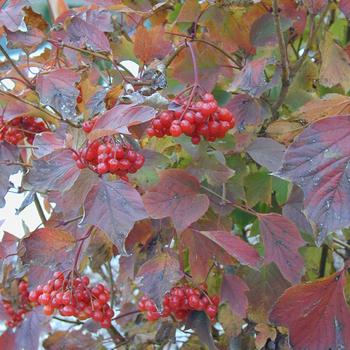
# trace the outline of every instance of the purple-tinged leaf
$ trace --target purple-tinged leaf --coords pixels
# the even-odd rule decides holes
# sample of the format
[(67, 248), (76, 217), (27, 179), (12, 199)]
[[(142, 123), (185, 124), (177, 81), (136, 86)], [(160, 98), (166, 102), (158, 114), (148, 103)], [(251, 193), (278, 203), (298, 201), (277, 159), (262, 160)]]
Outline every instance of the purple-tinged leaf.
[(10, 31), (14, 32), (18, 30), (22, 30), (22, 31), (26, 30), (26, 25), (24, 21), (24, 14), (22, 10), (24, 6), (31, 6), (27, 0), (11, 0), (6, 7), (0, 9), (0, 26), (4, 26)]
[(230, 100), (226, 106), (234, 115), (236, 119), (236, 123), (238, 131), (244, 131), (250, 125), (256, 126), (259, 125), (268, 117), (269, 113), (267, 107), (263, 104), (259, 100), (254, 98), (247, 94), (240, 94), (235, 96)]
[[(20, 169), (20, 165), (8, 165), (0, 163), (0, 208), (5, 205), (5, 198), (4, 198), (7, 193), (10, 187), (9, 177), (13, 174), (17, 173)], [(0, 142), (0, 161), (3, 162), (7, 161), (12, 162), (17, 162), (19, 157), (19, 151), (17, 147), (9, 144), (5, 142)]]
[(64, 41), (68, 44), (78, 47), (87, 47), (93, 51), (97, 51), (110, 52), (111, 50), (110, 46), (109, 41), (104, 33), (100, 30), (98, 26), (98, 21), (94, 25), (89, 23), (78, 17), (73, 17), (66, 30), (67, 36)]
[(7, 47), (12, 48), (25, 48), (26, 51), (35, 51), (38, 45), (42, 43), (45, 39), (45, 36), (43, 32), (36, 28), (32, 28), (26, 32), (20, 31), (13, 32), (9, 31), (6, 31), (6, 35), (8, 42)]
[(239, 276), (229, 273), (225, 273), (222, 281), (221, 290), (221, 299), (223, 302), (227, 300), (232, 310), (241, 317), (244, 318), (246, 317), (248, 306), (248, 299), (246, 293), (250, 289), (247, 285)]
[(320, 233), (316, 243), (321, 244), (329, 232), (349, 226), (350, 222), (350, 214), (349, 210), (350, 204), (350, 116), (335, 116), (337, 117), (326, 118), (314, 123), (302, 132), (289, 147), (286, 152), (282, 169), (279, 171), (279, 175), (289, 179), (300, 186), (304, 193), (304, 205), (306, 216), (318, 225)]
[(285, 278), (292, 283), (295, 283), (299, 282), (303, 273), (304, 263), (303, 259), (298, 250), (301, 247), (305, 245), (305, 243), (300, 234), (295, 224), (288, 219), (279, 214), (272, 213), (268, 214), (259, 214), (258, 218), (262, 237), (265, 249), (265, 259), (266, 263), (275, 262), (278, 267)]
[(15, 342), (16, 344), (16, 350), (23, 350), (21, 349), (30, 350), (39, 350), (39, 339), (42, 332), (48, 332), (50, 329), (49, 321), (50, 323), (50, 318), (44, 315), (40, 309), (35, 308), (24, 316), (25, 318), (21, 325), (17, 327), (15, 332), (16, 338)]
[[(276, 32), (275, 27), (273, 16), (271, 13), (266, 13), (266, 14), (257, 19), (254, 23), (251, 28), (250, 35), (250, 39), (254, 46), (260, 47), (263, 46), (271, 46), (276, 45), (278, 41)], [(283, 16), (280, 17), (281, 29), (283, 32), (289, 29), (292, 24), (291, 20)]]
[(138, 271), (136, 278), (140, 278), (140, 288), (147, 296), (151, 298), (160, 306), (164, 294), (170, 290), (184, 275), (180, 268), (179, 258), (170, 250), (167, 250), (144, 263)]
[(79, 90), (74, 86), (80, 79), (80, 75), (70, 69), (62, 68), (50, 72), (46, 74), (40, 74), (37, 79), (36, 89), (40, 96), (40, 99), (43, 104), (51, 106), (61, 113), (65, 119), (72, 119), (76, 114), (75, 107), (76, 109), (76, 100), (79, 95)]
[(79, 15), (80, 18), (84, 20), (89, 24), (94, 26), (98, 25), (98, 29), (103, 32), (113, 32), (114, 30), (111, 13), (110, 11), (97, 9), (98, 10), (91, 9)]
[(49, 199), (57, 204), (56, 210), (63, 213), (63, 216), (67, 219), (79, 216), (80, 211), (87, 196), (90, 191), (94, 185), (98, 182), (98, 178), (97, 174), (88, 169), (83, 169), (72, 187), (68, 190), (64, 192), (60, 191), (54, 191), (49, 194)]
[(209, 204), (209, 200), (207, 196), (199, 193), (200, 188), (200, 184), (197, 179), (183, 170), (179, 169), (169, 169), (160, 172), (160, 182), (155, 186), (149, 189), (143, 197), (146, 209), (151, 217), (158, 219), (167, 217), (171, 217), (175, 227), (178, 232), (182, 232), (191, 224), (199, 219), (208, 210)]
[(304, 212), (303, 201), (303, 193), (299, 186), (294, 185), (288, 200), (286, 204), (282, 207), (282, 215), (288, 218), (296, 224), (300, 231), (306, 233), (313, 234), (313, 229), (310, 223), (305, 216)]
[(306, 6), (311, 14), (317, 14), (321, 12), (327, 5), (328, 4), (328, 0), (305, 0), (303, 1)]
[(276, 69), (274, 74), (270, 80), (271, 81), (266, 81), (265, 73), (265, 69), (270, 65), (276, 65), (273, 59), (269, 58), (260, 58), (246, 63), (244, 67), (236, 76), (230, 88), (234, 90), (239, 89), (246, 92), (250, 95), (254, 97), (259, 97), (266, 91), (270, 89), (278, 83), (280, 74), (280, 69)]
[(94, 185), (84, 201), (84, 217), (81, 224), (89, 224), (96, 225), (105, 232), (117, 247), (121, 254), (126, 254), (125, 247), (125, 239), (135, 223), (147, 217), (141, 197), (138, 192), (128, 183), (124, 181), (115, 181), (113, 182), (102, 179)]
[(339, 5), (340, 10), (341, 10), (348, 19), (350, 19), (350, 2), (347, 0), (340, 0)]
[(146, 122), (150, 120), (155, 116), (156, 112), (154, 108), (146, 106), (132, 104), (128, 105), (124, 104), (125, 105), (118, 105), (109, 110), (102, 115), (97, 121), (93, 129), (88, 136), (91, 141), (95, 139), (103, 136), (112, 135), (117, 133), (130, 134), (128, 127), (134, 125), (140, 124)]
[(79, 176), (81, 170), (76, 166), (76, 162), (72, 158), (72, 152), (69, 150), (57, 150), (43, 158), (33, 161), (33, 167), (25, 178), (26, 182), (34, 191), (45, 192), (49, 190), (54, 190), (65, 191), (71, 188)]
[(253, 159), (257, 163), (265, 167), (270, 171), (276, 171), (281, 168), (284, 153), (285, 151), (285, 146), (272, 139), (268, 138), (262, 137), (258, 138), (248, 147), (247, 152)]
[(67, 134), (67, 125), (61, 125), (59, 129), (54, 132), (44, 132), (40, 134), (35, 135), (33, 146), (35, 146), (34, 153), (36, 157), (40, 158), (45, 156), (57, 150), (65, 148), (65, 141)]
[(205, 312), (192, 311), (187, 318), (186, 324), (186, 328), (193, 329), (200, 340), (210, 350), (218, 350), (214, 343), (213, 337), (210, 329), (211, 327), (210, 321), (207, 316)]

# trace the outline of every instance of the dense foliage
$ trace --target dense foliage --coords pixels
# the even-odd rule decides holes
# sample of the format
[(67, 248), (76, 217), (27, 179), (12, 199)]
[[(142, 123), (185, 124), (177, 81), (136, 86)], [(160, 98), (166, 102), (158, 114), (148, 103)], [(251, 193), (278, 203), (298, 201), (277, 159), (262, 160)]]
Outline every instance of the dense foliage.
[[(0, 86), (0, 207), (5, 207), (8, 190), (25, 196), (19, 211), (34, 205), (41, 217), (41, 226), (19, 239), (18, 232), (5, 232), (0, 247), (0, 318), (3, 322), (0, 348), (8, 350), (109, 349), (270, 349), (321, 350), (350, 349), (350, 328), (348, 262), (350, 255), (350, 83), (350, 0), (289, 0), (175, 1), (86, 0), (69, 9), (69, 1), (49, 0), (47, 9), (40, 1), (0, 0), (1, 69)], [(22, 186), (14, 187), (10, 175), (22, 173)]]

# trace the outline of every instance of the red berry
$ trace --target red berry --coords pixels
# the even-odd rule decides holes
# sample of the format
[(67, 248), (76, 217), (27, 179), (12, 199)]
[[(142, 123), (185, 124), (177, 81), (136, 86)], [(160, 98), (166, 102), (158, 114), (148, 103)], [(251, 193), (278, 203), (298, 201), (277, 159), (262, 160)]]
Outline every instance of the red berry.
[(182, 130), (181, 126), (176, 124), (172, 124), (169, 130), (171, 135), (171, 136), (176, 137), (180, 136), (182, 134)]
[(206, 307), (206, 312), (210, 319), (211, 318), (212, 318), (216, 316), (217, 312), (217, 306), (216, 306), (212, 304), (211, 304)]

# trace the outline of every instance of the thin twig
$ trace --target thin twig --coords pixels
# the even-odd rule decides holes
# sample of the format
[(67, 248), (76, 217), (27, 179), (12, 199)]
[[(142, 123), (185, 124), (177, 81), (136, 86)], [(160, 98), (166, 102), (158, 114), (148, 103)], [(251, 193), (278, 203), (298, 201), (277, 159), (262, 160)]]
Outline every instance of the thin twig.
[(8, 60), (15, 70), (23, 80), (30, 89), (34, 90), (34, 86), (33, 85), (29, 80), (20, 70), (15, 63), (8, 54), (4, 48), (0, 44), (0, 50), (7, 60)]
[(110, 281), (110, 287), (111, 303), (111, 307), (113, 310), (114, 306), (115, 299), (114, 282), (113, 278), (112, 267), (110, 261), (108, 261), (105, 263), (106, 267), (109, 277)]
[(338, 239), (339, 238), (333, 237), (332, 238), (333, 242), (345, 248), (350, 251), (350, 245), (343, 241)]
[(217, 193), (209, 188), (203, 185), (200, 185), (200, 187), (207, 191), (215, 196), (220, 199), (225, 203), (228, 204), (237, 209), (239, 209), (252, 215), (257, 216), (258, 216), (258, 213), (252, 209), (247, 207), (236, 204), (228, 200), (221, 195)]
[(286, 44), (284, 39), (284, 35), (281, 26), (280, 17), (278, 5), (278, 0), (273, 0), (272, 2), (273, 16), (275, 28), (277, 36), (281, 60), (282, 76), (281, 75), (282, 85), (281, 90), (277, 100), (272, 107), (273, 117), (274, 120), (278, 118), (278, 114), (277, 112), (279, 108), (282, 104), (287, 94), (290, 83), (290, 73), (289, 69), (288, 56)]
[(61, 317), (53, 316), (52, 318), (59, 321), (71, 324), (78, 325), (80, 325), (84, 323), (80, 321), (75, 321), (59, 318)]
[(34, 193), (33, 199), (34, 197), (34, 203), (38, 213), (43, 225), (45, 225), (47, 222), (47, 220), (44, 212), (41, 206), (37, 193)]
[(119, 315), (117, 315), (117, 316), (113, 318), (113, 320), (117, 320), (131, 315), (136, 314), (140, 314), (141, 312), (137, 310), (135, 310)]
[(328, 253), (329, 249), (327, 245), (325, 243), (322, 247), (321, 257), (320, 261), (319, 270), (319, 277), (321, 278), (325, 276), (326, 265), (327, 261)]

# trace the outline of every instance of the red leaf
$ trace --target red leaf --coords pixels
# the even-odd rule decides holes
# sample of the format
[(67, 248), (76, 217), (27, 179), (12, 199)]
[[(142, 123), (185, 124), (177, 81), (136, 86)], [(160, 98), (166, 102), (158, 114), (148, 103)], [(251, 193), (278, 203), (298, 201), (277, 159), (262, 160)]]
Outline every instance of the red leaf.
[(289, 147), (286, 152), (283, 166), (279, 173), (283, 177), (290, 179), (301, 187), (304, 193), (304, 204), (306, 215), (320, 227), (320, 235), (318, 238), (318, 244), (321, 244), (328, 232), (329, 232), (349, 226), (350, 222), (350, 169), (349, 165), (350, 149), (350, 116), (335, 116), (337, 117), (326, 118), (316, 122), (302, 132)]
[(265, 249), (265, 260), (267, 263), (274, 262), (276, 263), (284, 277), (289, 281), (293, 283), (299, 282), (303, 272), (304, 263), (303, 259), (297, 250), (305, 244), (295, 224), (288, 219), (279, 214), (272, 213), (270, 214), (258, 214), (260, 228)]
[(33, 161), (33, 166), (26, 178), (27, 184), (36, 191), (41, 192), (45, 192), (48, 190), (54, 190), (65, 191), (71, 188), (79, 176), (80, 172), (79, 168), (76, 166), (76, 162), (72, 158), (72, 152), (69, 150), (57, 150), (45, 157), (38, 160)]
[(104, 113), (97, 121), (95, 125), (93, 130), (89, 133), (88, 138), (91, 140), (104, 136), (116, 134), (117, 133), (130, 134), (128, 127), (134, 125), (140, 124), (150, 120), (155, 116), (156, 110), (151, 107), (131, 104), (127, 105), (118, 105)]
[(88, 22), (78, 17), (73, 17), (71, 21), (66, 30), (67, 34), (68, 34), (64, 41), (67, 44), (77, 47), (87, 47), (95, 51), (99, 51), (110, 52), (111, 50), (108, 38), (106, 36), (99, 28), (99, 23), (97, 18), (94, 24)]
[(156, 304), (160, 304), (164, 294), (170, 290), (184, 275), (180, 268), (178, 257), (170, 250), (160, 254), (144, 263), (140, 268), (136, 277), (141, 279), (141, 289), (146, 295), (155, 300)]
[(227, 252), (231, 256), (238, 260), (242, 264), (250, 266), (255, 268), (259, 267), (261, 260), (259, 255), (255, 249), (236, 235), (225, 231), (197, 231), (201, 234), (215, 243)]
[(75, 83), (79, 82), (80, 78), (79, 74), (69, 69), (62, 68), (50, 72), (46, 74), (40, 74), (37, 79), (36, 86), (37, 91), (40, 95), (40, 99), (43, 104), (51, 106), (61, 113), (64, 118), (71, 119), (76, 115), (76, 100), (79, 95), (79, 90), (75, 87)]
[(339, 6), (340, 10), (344, 13), (345, 16), (350, 19), (350, 2), (347, 0), (340, 0)]
[(233, 311), (241, 317), (244, 318), (246, 317), (248, 306), (248, 299), (246, 293), (250, 289), (247, 285), (241, 278), (236, 275), (225, 273), (222, 281), (221, 290), (221, 297), (222, 301), (228, 301), (230, 306)]
[(66, 231), (53, 228), (41, 228), (31, 233), (31, 235), (22, 242), (25, 248), (25, 252), (21, 259), (28, 264), (49, 267), (56, 270), (63, 270), (73, 262), (73, 255), (72, 250), (74, 249), (76, 241), (70, 233)]
[(247, 150), (247, 153), (259, 164), (265, 167), (270, 171), (277, 171), (281, 167), (284, 153), (286, 148), (281, 144), (274, 140), (269, 138), (259, 137), (251, 144)]
[(146, 209), (152, 218), (160, 219), (167, 217), (171, 217), (177, 231), (181, 232), (198, 219), (205, 214), (209, 206), (209, 200), (207, 196), (199, 193), (200, 185), (196, 178), (190, 175), (183, 170), (177, 169), (164, 170), (160, 174), (160, 182), (149, 190), (143, 197)]
[[(3, 259), (8, 256), (11, 255), (16, 254), (17, 250), (17, 248), (18, 238), (6, 232), (5, 231), (2, 239), (0, 243), (0, 258)], [(0, 223), (1, 225), (1, 220)]]
[[(20, 165), (8, 165), (0, 163), (0, 208), (5, 205), (5, 200), (4, 198), (10, 187), (9, 179), (10, 175), (17, 173), (20, 169)], [(14, 162), (18, 161), (19, 155), (19, 151), (17, 147), (9, 144), (5, 142), (0, 142), (0, 159), (3, 163), (5, 161)]]
[(15, 335), (11, 329), (7, 329), (0, 337), (0, 349), (12, 350), (16, 350), (15, 341), (16, 340)]
[(28, 1), (24, 0), (11, 0), (5, 8), (0, 8), (0, 26), (5, 26), (9, 30), (13, 32), (20, 30), (25, 30), (26, 26), (23, 19), (24, 19), (23, 7), (30, 5)]
[(249, 125), (260, 125), (269, 114), (266, 106), (262, 104), (259, 100), (254, 98), (247, 94), (240, 94), (235, 96), (234, 96), (226, 106), (234, 115), (236, 119), (237, 127), (238, 131), (242, 131)]
[(121, 254), (126, 254), (125, 247), (125, 240), (136, 221), (142, 220), (147, 217), (142, 200), (138, 192), (129, 183), (122, 181), (116, 181), (112, 182), (102, 179), (98, 183), (93, 186), (84, 203), (84, 217), (81, 224), (89, 224), (96, 225), (106, 233), (118, 248)]
[(290, 342), (294, 350), (346, 349), (350, 349), (350, 315), (343, 291), (345, 281), (344, 270), (310, 283), (297, 285), (287, 289), (274, 306), (270, 315), (270, 320), (277, 325), (282, 325), (289, 328)]
[(151, 62), (154, 58), (162, 59), (171, 51), (172, 47), (172, 42), (166, 38), (164, 27), (161, 25), (153, 26), (149, 31), (142, 25), (137, 28), (134, 39), (134, 51), (136, 56), (142, 61), (147, 64)]

